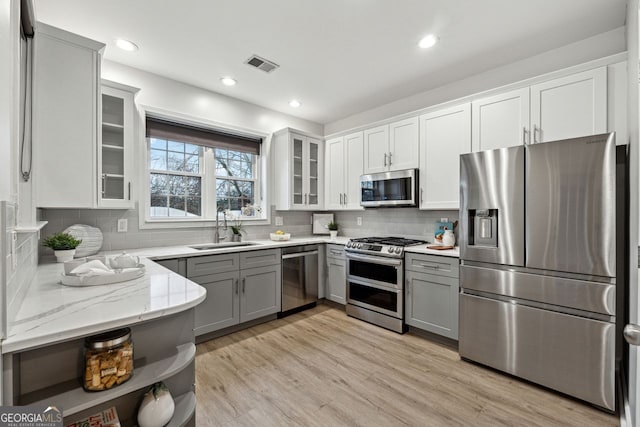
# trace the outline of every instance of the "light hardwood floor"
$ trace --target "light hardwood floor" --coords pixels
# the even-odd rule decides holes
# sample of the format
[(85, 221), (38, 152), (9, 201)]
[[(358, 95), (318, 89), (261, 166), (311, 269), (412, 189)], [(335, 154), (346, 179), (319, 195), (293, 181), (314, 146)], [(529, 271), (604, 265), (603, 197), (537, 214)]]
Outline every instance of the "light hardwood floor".
[(204, 426), (416, 426), (536, 426), (618, 426), (617, 418), (574, 400), (496, 372), (461, 360), (456, 351), (412, 334), (400, 335), (349, 317), (342, 311), (325, 305), (197, 345), (196, 362), (197, 426)]

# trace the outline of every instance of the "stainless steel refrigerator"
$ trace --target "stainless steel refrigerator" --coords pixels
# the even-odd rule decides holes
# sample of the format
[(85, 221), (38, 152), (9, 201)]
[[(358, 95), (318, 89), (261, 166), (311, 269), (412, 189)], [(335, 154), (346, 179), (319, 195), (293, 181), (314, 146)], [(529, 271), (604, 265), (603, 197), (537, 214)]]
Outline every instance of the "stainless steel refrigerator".
[(615, 407), (616, 309), (616, 150), (614, 133), (587, 137), (466, 154), (461, 156), (460, 318), (459, 349), (461, 357), (501, 370), (613, 411)]

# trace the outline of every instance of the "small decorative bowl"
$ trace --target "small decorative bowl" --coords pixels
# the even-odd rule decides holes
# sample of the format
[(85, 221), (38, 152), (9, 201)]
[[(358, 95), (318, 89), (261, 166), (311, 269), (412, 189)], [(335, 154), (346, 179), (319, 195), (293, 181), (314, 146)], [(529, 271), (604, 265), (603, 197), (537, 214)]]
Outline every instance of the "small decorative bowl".
[(286, 241), (290, 240), (291, 234), (289, 233), (281, 234), (270, 233), (270, 239), (273, 241)]

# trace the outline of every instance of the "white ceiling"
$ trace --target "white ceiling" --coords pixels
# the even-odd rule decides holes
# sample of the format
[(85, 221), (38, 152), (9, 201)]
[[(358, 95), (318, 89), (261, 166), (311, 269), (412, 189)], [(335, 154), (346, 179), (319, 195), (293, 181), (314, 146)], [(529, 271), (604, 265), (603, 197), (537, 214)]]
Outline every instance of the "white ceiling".
[[(286, 113), (323, 124), (511, 62), (586, 38), (624, 25), (626, 0), (218, 0), (35, 0), (36, 18), (43, 22), (106, 43), (105, 58)], [(245, 65), (244, 61), (253, 53), (276, 62), (281, 67), (270, 75)], [(441, 41), (431, 50), (418, 49), (417, 42), (427, 33), (436, 33)], [(136, 52), (124, 52), (114, 46), (116, 37), (128, 38), (141, 48)], [(218, 78), (232, 75), (239, 83), (233, 87), (223, 86)], [(287, 105), (291, 98), (298, 98), (304, 105), (296, 110)]]

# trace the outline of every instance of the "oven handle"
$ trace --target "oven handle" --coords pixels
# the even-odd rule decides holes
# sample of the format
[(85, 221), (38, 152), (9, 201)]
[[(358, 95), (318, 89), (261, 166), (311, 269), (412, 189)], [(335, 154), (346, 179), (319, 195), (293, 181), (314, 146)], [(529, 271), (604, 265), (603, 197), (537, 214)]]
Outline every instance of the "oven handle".
[(378, 264), (385, 265), (400, 267), (403, 261), (399, 259), (395, 259), (389, 258), (379, 257), (364, 255), (355, 254), (347, 252), (346, 255), (347, 258), (365, 262), (370, 262), (374, 264)]
[(361, 279), (357, 276), (353, 276), (349, 275), (347, 278), (347, 282), (378, 289), (396, 293), (401, 293), (402, 289), (400, 287), (392, 285), (381, 285), (377, 283), (373, 283), (365, 279)]

